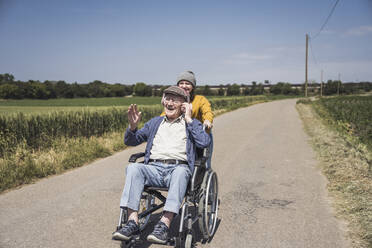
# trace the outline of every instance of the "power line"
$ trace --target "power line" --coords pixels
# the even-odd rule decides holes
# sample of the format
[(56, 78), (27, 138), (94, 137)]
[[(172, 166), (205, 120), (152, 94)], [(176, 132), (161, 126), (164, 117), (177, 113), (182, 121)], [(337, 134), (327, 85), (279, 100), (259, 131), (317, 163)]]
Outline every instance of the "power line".
[(311, 38), (314, 39), (319, 35), (326, 25), (334, 11), (339, 1), (340, 0), (336, 0), (336, 1), (332, 9), (331, 10), (331, 11), (326, 20), (321, 27), (317, 34), (313, 37)]
[(313, 59), (316, 65), (318, 65), (317, 61), (314, 55), (314, 52), (312, 46), (312, 38), (309, 39), (310, 43), (309, 41), (310, 45), (310, 48)]

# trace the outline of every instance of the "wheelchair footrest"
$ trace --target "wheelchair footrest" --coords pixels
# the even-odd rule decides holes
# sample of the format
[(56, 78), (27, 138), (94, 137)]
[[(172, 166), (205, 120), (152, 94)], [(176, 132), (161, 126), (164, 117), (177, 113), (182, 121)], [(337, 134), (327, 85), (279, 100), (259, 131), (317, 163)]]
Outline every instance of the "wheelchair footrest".
[(124, 242), (125, 246), (123, 246), (129, 248), (134, 247), (139, 244), (143, 243), (143, 240), (140, 239), (140, 235), (133, 235), (129, 240), (125, 240), (111, 239), (113, 240), (122, 242), (122, 245)]
[(165, 242), (167, 243), (161, 244), (163, 243), (153, 242), (149, 242), (153, 244), (163, 245), (170, 246), (174, 246), (175, 244), (175, 238), (173, 237), (171, 238), (170, 238)]

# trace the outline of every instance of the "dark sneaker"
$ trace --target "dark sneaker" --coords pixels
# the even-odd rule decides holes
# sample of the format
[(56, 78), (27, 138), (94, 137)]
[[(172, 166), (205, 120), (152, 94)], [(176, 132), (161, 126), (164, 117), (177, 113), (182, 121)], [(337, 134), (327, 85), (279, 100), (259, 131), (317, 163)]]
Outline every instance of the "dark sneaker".
[(169, 229), (166, 225), (166, 224), (160, 221), (159, 221), (154, 228), (153, 232), (149, 235), (148, 235), (147, 239), (149, 242), (153, 242), (161, 244), (166, 244), (166, 243), (168, 239), (168, 233)]
[(112, 237), (115, 240), (121, 240), (126, 241), (130, 239), (133, 235), (139, 234), (139, 227), (135, 222), (134, 220), (129, 220), (125, 226), (121, 229), (115, 232)]

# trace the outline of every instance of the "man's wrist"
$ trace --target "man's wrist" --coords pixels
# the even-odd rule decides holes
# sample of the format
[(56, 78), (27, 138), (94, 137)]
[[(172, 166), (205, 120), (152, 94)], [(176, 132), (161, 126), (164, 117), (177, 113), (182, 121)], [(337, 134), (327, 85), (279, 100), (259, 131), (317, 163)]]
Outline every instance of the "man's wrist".
[(136, 130), (137, 128), (137, 126), (132, 127), (129, 123), (129, 128), (131, 132), (132, 130), (132, 132)]
[(185, 120), (188, 124), (192, 122), (192, 118), (190, 117), (185, 117)]

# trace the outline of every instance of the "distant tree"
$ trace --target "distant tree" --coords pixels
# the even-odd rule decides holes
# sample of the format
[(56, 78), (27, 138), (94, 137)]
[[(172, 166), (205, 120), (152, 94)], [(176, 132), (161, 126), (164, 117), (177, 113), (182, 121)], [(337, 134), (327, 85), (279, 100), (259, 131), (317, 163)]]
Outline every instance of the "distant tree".
[(48, 98), (57, 98), (56, 85), (55, 83), (47, 80), (43, 82), (44, 86), (45, 84), (46, 90), (48, 93)]
[(7, 99), (21, 99), (22, 97), (22, 95), (19, 89), (20, 88), (13, 84), (4, 84), (0, 85), (0, 98)]
[(144, 96), (145, 94), (145, 92), (146, 84), (142, 82), (139, 82), (135, 84), (134, 88), (134, 92), (135, 96)]
[(248, 96), (246, 95), (250, 95), (251, 91), (249, 87), (248, 86), (244, 86), (243, 93), (243, 95)]
[(161, 89), (161, 94), (163, 94), (164, 90), (169, 87), (167, 86), (162, 86)]
[(252, 81), (251, 83), (252, 85), (250, 91), (250, 95), (254, 95), (256, 93), (257, 83), (256, 81)]
[(12, 74), (6, 73), (4, 74), (0, 74), (0, 84), (8, 84), (13, 83), (15, 78), (14, 77)]
[(121, 97), (125, 96), (125, 86), (117, 83), (113, 85), (109, 85), (109, 87), (113, 96), (117, 97)]
[(366, 92), (372, 91), (372, 82), (360, 82), (359, 85), (360, 89)]
[(123, 85), (124, 92), (124, 96), (132, 95), (134, 91), (134, 85)]
[(234, 83), (233, 85), (228, 85), (226, 94), (229, 96), (240, 95), (240, 87), (239, 85)]
[(225, 92), (224, 87), (221, 83), (220, 86), (219, 86), (217, 94), (220, 96), (224, 96), (225, 94)]
[(202, 95), (207, 96), (213, 95), (212, 93), (212, 89), (211, 91), (210, 86), (206, 85), (205, 85), (202, 90)]
[(340, 82), (336, 81), (328, 80), (326, 84), (324, 86), (324, 95), (330, 95), (337, 94), (338, 84)]
[(147, 85), (146, 84), (145, 91), (145, 96), (152, 96), (153, 94), (153, 88), (151, 86)]
[(280, 94), (287, 95), (291, 94), (295, 94), (294, 90), (292, 90), (292, 88), (291, 84), (282, 82), (278, 82), (277, 84), (271, 86), (270, 89), (270, 93), (277, 95)]
[(358, 93), (359, 89), (358, 85), (356, 85), (353, 83), (345, 83), (344, 85), (343, 83), (342, 92), (344, 94), (351, 94)]
[(146, 85), (146, 84), (142, 82), (139, 82), (135, 84), (134, 89), (134, 94), (137, 96), (151, 96), (152, 94), (152, 89), (151, 87)]
[(160, 88), (154, 88), (153, 91), (153, 96), (162, 96), (162, 93)]
[(263, 94), (264, 88), (262, 83), (258, 83), (260, 84), (258, 86), (257, 84), (254, 80), (252, 83), (252, 87), (250, 93), (252, 95), (258, 95)]
[[(264, 90), (264, 94), (265, 92), (269, 94), (270, 94), (270, 85), (271, 87), (270, 82), (269, 80), (265, 80), (264, 83), (264, 87), (265, 85)], [(266, 86), (266, 90), (265, 88)]]
[(262, 95), (264, 92), (264, 87), (262, 83), (259, 83), (258, 88), (257, 86), (257, 91), (258, 95)]
[(32, 85), (33, 89), (34, 87), (33, 93), (34, 91), (34, 98), (39, 99), (48, 99), (49, 97), (49, 92), (47, 90), (45, 85), (40, 82), (33, 82)]
[(88, 86), (88, 92), (90, 97), (104, 97), (106, 92), (107, 95), (107, 91), (105, 92), (106, 85), (101, 81), (100, 80), (96, 80), (94, 81), (89, 83)]
[(194, 94), (197, 95), (201, 95), (203, 90), (202, 87), (198, 86), (194, 89)]
[(57, 81), (57, 82), (55, 86), (55, 91), (58, 98), (62, 98), (65, 97), (67, 90), (68, 92), (69, 86), (65, 81), (61, 80)]
[(74, 97), (81, 97), (86, 98), (84, 97), (89, 97), (88, 88), (86, 84), (82, 85), (76, 82), (72, 84), (71, 87), (70, 87)]
[(300, 91), (297, 87), (293, 89), (292, 90), (292, 94), (295, 95), (300, 95)]
[(318, 84), (319, 83), (315, 82), (317, 81), (312, 79), (308, 81), (308, 91), (309, 93), (313, 93), (316, 92), (316, 91)]

